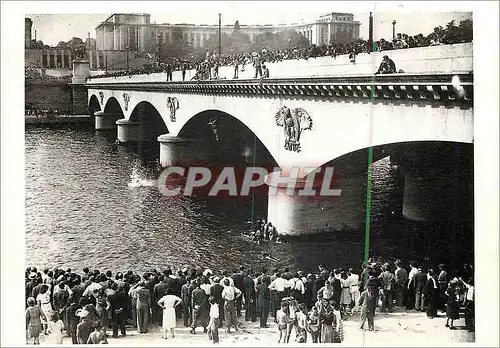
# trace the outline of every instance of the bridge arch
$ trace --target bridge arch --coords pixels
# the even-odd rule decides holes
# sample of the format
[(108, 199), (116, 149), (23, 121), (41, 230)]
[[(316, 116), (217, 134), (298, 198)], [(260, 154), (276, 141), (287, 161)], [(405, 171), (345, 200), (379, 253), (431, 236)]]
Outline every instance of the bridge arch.
[(153, 104), (146, 101), (142, 101), (135, 106), (130, 115), (129, 120), (131, 122), (139, 122), (141, 125), (143, 137), (143, 141), (148, 142), (153, 142), (157, 141), (158, 136), (170, 133), (160, 113)]
[(124, 113), (120, 104), (116, 98), (114, 97), (110, 97), (106, 102), (105, 106), (103, 111), (106, 113), (115, 114), (120, 114), (122, 118), (124, 117)]
[(94, 94), (92, 94), (89, 101), (88, 108), (91, 115), (93, 115), (95, 111), (96, 112), (101, 110), (101, 107), (98, 99), (96, 95)]
[(206, 143), (216, 147), (220, 150), (233, 152), (236, 156), (243, 155), (246, 159), (248, 165), (253, 164), (266, 167), (270, 170), (278, 165), (276, 158), (252, 128), (248, 126), (237, 117), (227, 112), (217, 109), (207, 109), (192, 116), (181, 128), (178, 133), (178, 137), (185, 138), (193, 138), (203, 143)]

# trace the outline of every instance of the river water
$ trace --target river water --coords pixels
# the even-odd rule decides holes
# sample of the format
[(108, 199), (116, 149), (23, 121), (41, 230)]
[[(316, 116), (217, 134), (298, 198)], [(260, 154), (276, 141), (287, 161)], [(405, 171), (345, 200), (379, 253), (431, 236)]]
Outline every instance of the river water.
[[(293, 268), (315, 269), (320, 262), (330, 266), (358, 266), (364, 255), (365, 231), (346, 231), (308, 240), (293, 240), (282, 243), (257, 245), (242, 236), (250, 216), (264, 217), (267, 209), (266, 203), (258, 200), (253, 206), (249, 200), (198, 199), (190, 197), (166, 197), (160, 194), (154, 183), (157, 173), (154, 166), (147, 165), (137, 151), (114, 144), (114, 138), (97, 133), (90, 127), (27, 127), (25, 135), (26, 215), (26, 264), (41, 267), (69, 267), (80, 269), (85, 266), (101, 269), (142, 271), (152, 268), (187, 266), (206, 266), (216, 270), (244, 265), (258, 269), (263, 266), (270, 268), (289, 266)], [(437, 250), (447, 252), (441, 248), (448, 245), (446, 237), (434, 237), (427, 227), (417, 226), (400, 216), (402, 200), (402, 182), (387, 157), (373, 164), (370, 250), (372, 256), (415, 258), (435, 260)], [(463, 244), (459, 252), (457, 248), (447, 256), (453, 257), (470, 258), (473, 252), (469, 237)], [(270, 253), (280, 261), (263, 260), (262, 252)]]

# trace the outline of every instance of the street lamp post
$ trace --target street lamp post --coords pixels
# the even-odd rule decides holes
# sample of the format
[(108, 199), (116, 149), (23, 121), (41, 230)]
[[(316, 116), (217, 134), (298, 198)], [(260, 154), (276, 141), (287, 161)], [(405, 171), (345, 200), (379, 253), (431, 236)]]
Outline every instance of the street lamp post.
[(218, 13), (219, 19), (218, 39), (219, 41), (219, 56), (223, 55), (222, 54), (221, 43), (221, 13)]
[(373, 50), (373, 19), (372, 12), (370, 12), (369, 17), (369, 38), (368, 40), (369, 44), (369, 48), (368, 52), (372, 52)]
[(105, 52), (105, 72), (107, 75), (107, 52)]
[(127, 46), (126, 49), (126, 57), (127, 71), (129, 71), (129, 46)]
[(395, 33), (395, 28), (396, 22), (394, 19), (392, 22), (393, 27), (392, 30), (393, 28), (392, 32), (393, 40), (394, 40), (396, 36)]
[(162, 39), (161, 41), (162, 37), (160, 33), (158, 36), (158, 48), (157, 46), (158, 52), (158, 62), (160, 65), (161, 61), (161, 47), (162, 41), (161, 43)]

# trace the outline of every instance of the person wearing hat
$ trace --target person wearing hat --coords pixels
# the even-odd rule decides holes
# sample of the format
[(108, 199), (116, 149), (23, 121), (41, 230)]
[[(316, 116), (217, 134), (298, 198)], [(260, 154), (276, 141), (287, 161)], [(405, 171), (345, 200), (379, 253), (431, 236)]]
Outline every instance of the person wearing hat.
[(28, 301), (26, 300), (30, 297), (32, 297), (32, 292), (34, 287), (38, 284), (36, 278), (37, 278), (37, 274), (34, 272), (30, 272), (29, 274), (28, 272), (27, 282), (25, 286), (25, 300)]
[(380, 65), (379, 68), (375, 74), (386, 74), (395, 73), (397, 72), (395, 64), (387, 55), (383, 55), (383, 60)]
[(76, 336), (78, 344), (87, 344), (90, 334), (93, 330), (92, 322), (91, 321), (89, 317), (89, 313), (86, 309), (81, 309), (76, 311), (76, 315), (80, 317), (81, 318), (81, 322), (77, 325), (76, 330)]

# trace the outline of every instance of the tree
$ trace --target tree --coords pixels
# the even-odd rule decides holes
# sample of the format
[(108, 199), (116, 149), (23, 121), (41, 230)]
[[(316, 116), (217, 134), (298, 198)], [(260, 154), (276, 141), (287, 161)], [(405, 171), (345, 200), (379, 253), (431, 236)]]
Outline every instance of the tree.
[(231, 41), (230, 52), (237, 53), (237, 54), (242, 53), (249, 52), (251, 49), (251, 42), (249, 36), (239, 30), (232, 32), (230, 39)]
[[(212, 52), (219, 49), (219, 41), (218, 34), (212, 34), (214, 35), (210, 35), (209, 39), (205, 42), (203, 46), (204, 50), (208, 49), (211, 53)], [(232, 46), (232, 40), (230, 36), (225, 33), (221, 33), (221, 43), (222, 51), (227, 53), (228, 52), (229, 52)]]
[(186, 59), (190, 58), (194, 51), (191, 45), (187, 44), (189, 43), (184, 40), (184, 33), (182, 28), (174, 28), (172, 32), (172, 41), (168, 42), (162, 41), (159, 48), (161, 57), (162, 58), (166, 57)]
[(331, 43), (344, 44), (348, 43), (348, 42), (352, 41), (352, 39), (348, 31), (344, 30), (337, 30), (333, 36), (333, 41), (332, 39)]
[(311, 45), (309, 41), (304, 35), (300, 34), (294, 30), (286, 30), (280, 32), (276, 34), (277, 38), (277, 44), (279, 47), (279, 49), (283, 49), (295, 47), (301, 48), (305, 48)]
[(471, 19), (461, 20), (458, 27), (461, 34), (461, 40), (464, 42), (472, 42), (473, 38), (473, 23)]

